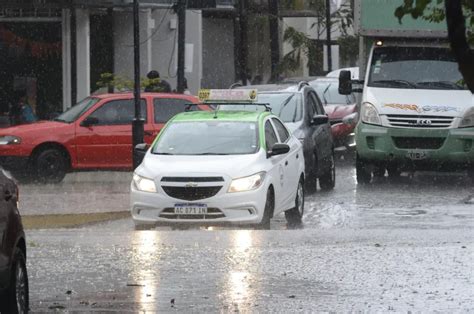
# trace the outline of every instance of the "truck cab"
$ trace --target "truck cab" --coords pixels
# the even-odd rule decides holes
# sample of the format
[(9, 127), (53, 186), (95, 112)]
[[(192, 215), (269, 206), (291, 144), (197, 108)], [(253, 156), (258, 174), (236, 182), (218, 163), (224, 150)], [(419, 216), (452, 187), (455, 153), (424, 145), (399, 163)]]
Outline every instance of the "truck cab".
[(473, 140), (474, 136), (474, 99), (472, 93), (468, 90), (458, 69), (457, 63), (447, 46), (385, 44), (379, 40), (371, 50), (364, 82), (361, 105), (360, 120), (356, 129), (357, 157), (356, 163), (357, 179), (359, 183), (368, 183), (374, 176), (383, 176), (387, 170), (389, 176), (398, 176), (403, 171), (427, 170), (440, 171), (467, 170), (472, 175), (474, 156)]

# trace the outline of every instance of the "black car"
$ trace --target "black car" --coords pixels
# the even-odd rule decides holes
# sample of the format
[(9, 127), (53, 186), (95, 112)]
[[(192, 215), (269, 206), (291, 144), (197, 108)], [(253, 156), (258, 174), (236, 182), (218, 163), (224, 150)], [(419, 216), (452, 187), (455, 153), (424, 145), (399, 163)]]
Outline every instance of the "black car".
[(0, 169), (0, 192), (1, 196), (0, 203), (0, 232), (2, 239), (0, 250), (0, 313), (24, 313), (28, 312), (29, 300), (28, 279), (26, 265), (26, 247), (25, 236), (21, 219), (17, 206), (18, 198), (18, 188), (16, 184), (6, 172)]
[[(239, 88), (254, 89), (258, 89), (258, 103), (268, 104), (271, 108), (272, 112), (280, 117), (297, 138), (302, 142), (304, 151), (305, 163), (306, 188), (310, 191), (316, 190), (318, 178), (321, 189), (326, 190), (330, 190), (334, 188), (335, 184), (335, 170), (334, 145), (329, 120), (322, 103), (313, 87), (310, 86), (307, 82), (303, 81), (296, 85), (292, 84), (274, 84), (245, 86)], [(227, 106), (221, 109), (229, 109)]]

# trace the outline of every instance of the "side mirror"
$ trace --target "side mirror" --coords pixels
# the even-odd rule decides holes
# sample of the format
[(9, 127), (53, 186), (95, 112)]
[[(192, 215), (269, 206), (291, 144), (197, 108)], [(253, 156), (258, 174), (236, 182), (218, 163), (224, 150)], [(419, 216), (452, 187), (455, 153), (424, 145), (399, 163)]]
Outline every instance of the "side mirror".
[(329, 119), (327, 115), (323, 115), (315, 114), (312, 119), (311, 123), (314, 125), (320, 125), (328, 123)]
[(290, 150), (290, 149), (289, 145), (281, 143), (277, 143), (272, 147), (271, 151), (268, 152), (267, 157), (270, 157), (285, 154), (289, 152)]
[(148, 144), (144, 143), (139, 143), (141, 144), (137, 144), (134, 148), (134, 152), (133, 152), (135, 156), (137, 161), (139, 161), (138, 164), (139, 164), (142, 162), (149, 147)]
[(339, 79), (339, 85), (338, 90), (339, 94), (344, 95), (349, 95), (352, 93), (352, 89), (351, 72), (347, 70), (343, 70), (340, 72)]
[(80, 125), (84, 127), (88, 127), (90, 126), (97, 125), (99, 124), (99, 120), (98, 118), (89, 116), (82, 121)]

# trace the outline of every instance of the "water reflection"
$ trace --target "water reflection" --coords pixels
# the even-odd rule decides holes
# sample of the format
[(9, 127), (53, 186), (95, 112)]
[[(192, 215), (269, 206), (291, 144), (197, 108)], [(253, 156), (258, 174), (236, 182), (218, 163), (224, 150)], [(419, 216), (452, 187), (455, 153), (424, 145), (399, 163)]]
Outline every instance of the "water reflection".
[(249, 311), (257, 297), (259, 288), (255, 285), (258, 283), (258, 272), (254, 267), (260, 263), (255, 260), (261, 256), (252, 249), (255, 232), (248, 230), (237, 230), (232, 233), (231, 240), (231, 254), (233, 255), (228, 258), (232, 261), (225, 285), (225, 293), (226, 303), (230, 304), (235, 310), (242, 311)]
[(134, 299), (136, 303), (140, 305), (142, 310), (154, 310), (159, 286), (159, 268), (154, 266), (159, 259), (159, 252), (157, 243), (159, 242), (159, 232), (151, 231), (141, 231), (133, 233), (133, 243), (134, 247), (133, 252), (133, 266), (131, 276), (132, 283), (134, 291)]

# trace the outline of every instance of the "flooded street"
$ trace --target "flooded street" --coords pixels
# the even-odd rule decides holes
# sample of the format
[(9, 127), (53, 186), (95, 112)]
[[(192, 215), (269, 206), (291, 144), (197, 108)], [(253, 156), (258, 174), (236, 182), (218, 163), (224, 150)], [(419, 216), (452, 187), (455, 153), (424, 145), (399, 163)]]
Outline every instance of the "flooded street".
[[(336, 188), (331, 192), (320, 192), (307, 196), (303, 229), (287, 231), (283, 215), (272, 219), (272, 230), (262, 231), (233, 228), (174, 230), (163, 227), (147, 231), (134, 231), (132, 221), (128, 218), (65, 229), (27, 229), (28, 265), (30, 284), (31, 308), (32, 312), (69, 311), (121, 311), (238, 312), (349, 311), (358, 310), (381, 311), (424, 311), (437, 310), (445, 312), (472, 310), (474, 299), (473, 248), (474, 230), (474, 191), (468, 179), (457, 175), (416, 174), (414, 178), (404, 176), (395, 182), (382, 177), (369, 186), (359, 187), (355, 182), (355, 169), (350, 161), (338, 162)], [(38, 214), (43, 207), (48, 214), (79, 213), (91, 197), (104, 206), (87, 207), (84, 212), (108, 212), (127, 209), (128, 188), (127, 173), (95, 173), (78, 179), (78, 173), (61, 185), (39, 188), (33, 185), (21, 186), (23, 214)], [(87, 180), (86, 184), (73, 183), (82, 190), (83, 202), (68, 185), (69, 180)], [(37, 202), (38, 211), (29, 211), (24, 203), (35, 201), (35, 195), (46, 203)], [(118, 193), (100, 196), (103, 189), (112, 189)], [(56, 191), (53, 198), (44, 195)]]

